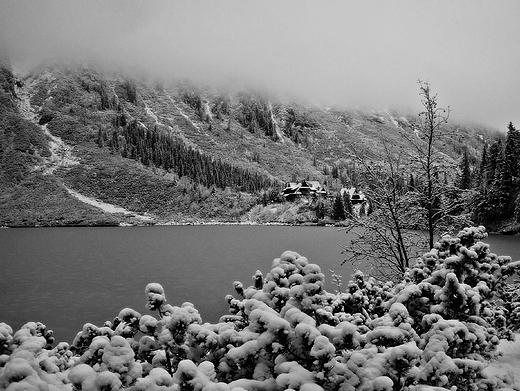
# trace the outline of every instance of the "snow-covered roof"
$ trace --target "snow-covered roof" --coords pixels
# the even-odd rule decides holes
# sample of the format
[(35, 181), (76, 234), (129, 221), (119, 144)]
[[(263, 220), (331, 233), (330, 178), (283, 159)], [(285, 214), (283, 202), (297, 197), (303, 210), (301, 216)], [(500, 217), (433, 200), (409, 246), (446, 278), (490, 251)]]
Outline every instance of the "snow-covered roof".
[(286, 195), (302, 195), (302, 189), (307, 195), (310, 191), (311, 194), (325, 194), (327, 193), (324, 187), (320, 183), (319, 181), (309, 181), (303, 180), (297, 183), (295, 182), (287, 182), (282, 192)]
[(347, 192), (348, 192), (349, 196), (351, 199), (354, 198), (361, 200), (365, 200), (367, 198), (366, 197), (362, 191), (357, 191), (356, 187), (351, 187), (349, 188), (343, 188), (340, 190), (340, 194), (343, 195)]

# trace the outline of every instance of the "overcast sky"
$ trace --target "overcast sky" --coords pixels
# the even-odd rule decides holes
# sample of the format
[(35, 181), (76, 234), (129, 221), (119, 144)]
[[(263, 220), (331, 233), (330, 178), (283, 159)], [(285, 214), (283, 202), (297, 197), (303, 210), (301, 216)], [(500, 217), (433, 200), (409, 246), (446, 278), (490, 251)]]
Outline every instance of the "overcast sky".
[(243, 83), (260, 86), (321, 105), (341, 105), (348, 108), (405, 109), (414, 113), (420, 111), (417, 78), (428, 80), (443, 106), (451, 106), (454, 121), (475, 122), (505, 130), (510, 120), (520, 128), (520, 1), (444, 0), (341, 1), (267, 0), (148, 1), (0, 0), (0, 41), (9, 51), (12, 61), (71, 58), (103, 60), (110, 64), (146, 69), (149, 73), (169, 77), (185, 77), (218, 84)]

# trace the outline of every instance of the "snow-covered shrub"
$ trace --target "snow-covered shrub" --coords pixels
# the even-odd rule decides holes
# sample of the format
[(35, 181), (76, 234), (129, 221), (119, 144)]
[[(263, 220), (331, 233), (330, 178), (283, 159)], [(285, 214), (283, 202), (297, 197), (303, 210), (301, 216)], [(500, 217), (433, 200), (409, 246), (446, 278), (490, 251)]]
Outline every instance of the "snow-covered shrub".
[(99, 327), (89, 323), (78, 333), (71, 346), (63, 342), (52, 348), (52, 334), (40, 323), (30, 322), (14, 333), (8, 325), (0, 322), (0, 389), (99, 390), (236, 390), (361, 390), (365, 391), (424, 390), (497, 390), (501, 388), (520, 389), (512, 384), (512, 378), (489, 378), (484, 370), (488, 361), (495, 357), (500, 338), (509, 338), (514, 325), (520, 325), (520, 290), (509, 279), (520, 267), (520, 263), (490, 252), (489, 246), (481, 241), (487, 236), (483, 227), (463, 229), (456, 237), (444, 236), (405, 273), (400, 283), (382, 282), (357, 271), (351, 280), (332, 294), (324, 289), (324, 276), (320, 268), (295, 252), (287, 251), (274, 260), (268, 273), (255, 272), (249, 287), (236, 280), (233, 284), (236, 294), (225, 296), (230, 310), (216, 324), (204, 323), (193, 304), (169, 305), (162, 285), (151, 283), (145, 288), (146, 308), (156, 312), (156, 317), (125, 308), (112, 320)]
[[(47, 350), (48, 342), (45, 337), (41, 336), (39, 331), (46, 329), (40, 322), (35, 328), (35, 322), (30, 322), (22, 327), (15, 335), (22, 336), (24, 338), (19, 338), (17, 343), (12, 345), (13, 351), (5, 360), (0, 369), (0, 389), (15, 390), (34, 390), (57, 389), (63, 388), (67, 381), (66, 375), (70, 365), (67, 359), (62, 361), (58, 349)], [(27, 330), (35, 335), (27, 335)]]
[(137, 378), (141, 377), (142, 371), (141, 364), (135, 361), (134, 358), (135, 354), (127, 340), (120, 336), (116, 335), (111, 338), (109, 343), (104, 346), (102, 357), (102, 363), (100, 366), (100, 372), (107, 371), (115, 373), (123, 385), (128, 385), (133, 383)]

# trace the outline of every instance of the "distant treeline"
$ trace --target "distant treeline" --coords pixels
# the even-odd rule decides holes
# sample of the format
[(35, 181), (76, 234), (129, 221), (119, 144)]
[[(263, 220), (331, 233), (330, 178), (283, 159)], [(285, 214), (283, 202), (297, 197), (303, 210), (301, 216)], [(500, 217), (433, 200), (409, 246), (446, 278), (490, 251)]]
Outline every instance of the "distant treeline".
[[(255, 193), (273, 187), (279, 187), (280, 183), (264, 174), (253, 172), (248, 169), (235, 166), (220, 159), (214, 159), (187, 145), (180, 139), (159, 126), (149, 129), (138, 121), (134, 119), (130, 120), (124, 114), (116, 117), (113, 122), (112, 136), (109, 140), (109, 146), (120, 153), (124, 157), (134, 159), (146, 165), (153, 165), (175, 173), (180, 177), (186, 176), (196, 182), (208, 187), (214, 186), (223, 189), (229, 187), (251, 193)], [(102, 144), (105, 137), (101, 130), (98, 139), (98, 143)]]

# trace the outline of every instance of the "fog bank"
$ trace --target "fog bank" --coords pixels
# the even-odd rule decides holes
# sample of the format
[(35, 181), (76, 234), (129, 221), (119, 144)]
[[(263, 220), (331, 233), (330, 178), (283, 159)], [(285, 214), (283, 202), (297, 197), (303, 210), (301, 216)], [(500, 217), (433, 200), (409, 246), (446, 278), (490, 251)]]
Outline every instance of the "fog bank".
[(139, 1), (3, 0), (0, 4), (0, 44), (15, 63), (36, 63), (44, 60), (101, 62), (106, 65), (126, 69), (141, 69), (158, 78), (187, 78), (211, 84), (246, 84), (263, 88), (321, 105), (338, 105), (351, 108), (390, 108), (420, 111), (417, 78), (428, 79), (439, 96), (439, 104), (452, 107), (452, 118), (457, 121), (475, 122), (505, 130), (510, 120), (520, 128), (520, 94), (516, 91), (520, 83), (520, 53), (518, 49), (520, 2), (512, 0), (498, 2), (397, 0), (393, 1), (237, 1)]

